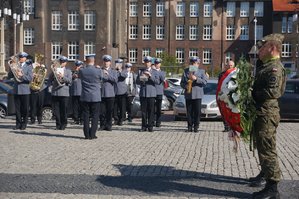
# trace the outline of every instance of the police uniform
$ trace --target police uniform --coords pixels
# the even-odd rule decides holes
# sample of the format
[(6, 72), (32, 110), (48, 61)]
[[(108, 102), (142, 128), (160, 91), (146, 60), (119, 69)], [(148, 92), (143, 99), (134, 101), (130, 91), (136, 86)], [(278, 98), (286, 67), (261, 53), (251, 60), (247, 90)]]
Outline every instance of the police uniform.
[(262, 191), (253, 194), (253, 198), (279, 197), (277, 187), (277, 185), (281, 178), (281, 172), (279, 166), (276, 145), (276, 130), (280, 120), (278, 98), (282, 96), (284, 92), (286, 81), (286, 73), (279, 56), (267, 58), (263, 58), (261, 52), (269, 51), (266, 44), (273, 42), (278, 42), (282, 44), (283, 36), (279, 34), (272, 34), (264, 37), (262, 40), (258, 42), (259, 48), (259, 57), (261, 58), (262, 64), (257, 71), (254, 82), (252, 94), (256, 104), (256, 112), (257, 116), (253, 125), (253, 131), (261, 167), (261, 172), (267, 183), (265, 187)]
[[(136, 82), (137, 76), (131, 69), (130, 72), (128, 70), (128, 75), (125, 81), (127, 87), (126, 96), (126, 109), (128, 117), (128, 122), (132, 122), (133, 117), (132, 114), (132, 105), (134, 98), (137, 93), (137, 87)], [(132, 64), (130, 63), (126, 63), (125, 66), (127, 68), (131, 68), (132, 66)]]
[[(201, 112), (201, 101), (204, 94), (203, 88), (207, 83), (207, 77), (205, 73), (205, 70), (197, 68), (195, 71), (190, 71), (189, 68), (184, 69), (184, 73), (182, 75), (181, 82), (180, 84), (183, 89), (185, 89), (184, 95), (185, 95), (187, 114), (188, 132), (192, 132), (192, 128), (194, 128), (194, 132), (198, 132), (199, 125)], [(196, 63), (200, 64), (200, 59), (197, 57), (192, 57), (191, 56), (190, 61), (191, 64)], [(196, 80), (191, 80), (190, 84), (188, 82), (190, 73), (193, 73), (194, 76), (196, 76)], [(191, 91), (192, 92), (188, 93), (188, 85), (192, 85), (191, 86)]]
[[(63, 130), (66, 128), (67, 124), (68, 108), (67, 110), (68, 101), (70, 94), (69, 88), (72, 82), (72, 77), (71, 70), (70, 70), (65, 67), (63, 67), (63, 76), (61, 81), (62, 85), (61, 86), (57, 83), (56, 78), (55, 78), (53, 73), (50, 74), (49, 79), (49, 83), (52, 84), (52, 100), (54, 108), (55, 115), (56, 121), (56, 130)], [(67, 57), (63, 56), (62, 55), (59, 59), (60, 63), (65, 63), (68, 61)]]
[[(16, 114), (16, 125), (14, 129), (18, 129), (25, 130), (27, 126), (28, 121), (29, 109), (29, 99), (30, 91), (29, 84), (33, 77), (32, 68), (31, 64), (26, 63), (25, 60), (21, 60), (24, 58), (28, 58), (28, 54), (25, 52), (20, 52), (18, 56), (20, 62), (18, 63), (20, 66), (22, 72), (22, 76), (18, 79), (21, 81), (16, 81), (18, 80), (14, 79), (14, 85), (13, 89), (14, 93), (14, 98)], [(8, 78), (13, 78), (14, 76), (12, 72), (13, 71), (9, 71), (8, 76)]]
[[(101, 69), (96, 67), (95, 65), (87, 64), (85, 67), (80, 69), (79, 72), (79, 78), (81, 79), (82, 85), (82, 93), (80, 97), (81, 103), (82, 101), (83, 119), (83, 129), (85, 137), (85, 139), (93, 139), (97, 138), (96, 135), (96, 131), (98, 126), (99, 114), (100, 110), (101, 92), (101, 80), (103, 75)], [(91, 55), (86, 55), (86, 59), (92, 58), (96, 55), (93, 54)], [(91, 119), (91, 127), (90, 124), (90, 117)]]
[[(146, 68), (139, 70), (136, 81), (139, 86), (140, 84), (140, 90), (139, 94), (141, 106), (142, 118), (142, 126), (140, 131), (144, 131), (149, 130), (147, 131), (153, 132), (154, 113), (155, 99), (157, 95), (157, 93), (155, 85), (159, 83), (159, 79), (157, 71), (151, 68), (150, 64), (148, 68), (146, 65)], [(151, 63), (151, 57), (147, 56), (143, 58), (146, 64)], [(151, 75), (146, 75), (146, 73), (148, 73)]]
[[(158, 68), (154, 69), (157, 71), (159, 83), (155, 85), (156, 89), (157, 95), (155, 99), (155, 104), (156, 122), (156, 127), (160, 127), (161, 123), (161, 109), (164, 92), (164, 83), (165, 77), (166, 75), (164, 71), (161, 71), (161, 69), (156, 69)], [(160, 64), (162, 61), (162, 59), (158, 58), (153, 62), (156, 64)]]
[(82, 90), (81, 80), (82, 79), (78, 78), (78, 73), (81, 65), (82, 66), (83, 66), (83, 62), (78, 60), (75, 61), (75, 65), (76, 69), (73, 71), (72, 78), (72, 83), (70, 88), (71, 92), (72, 104), (73, 111), (73, 115), (74, 123), (79, 125), (82, 119), (82, 109), (80, 99), (81, 94)]
[[(101, 111), (100, 122), (100, 126), (101, 124), (100, 130), (106, 130), (111, 131), (112, 129), (112, 115), (114, 107), (115, 95), (115, 85), (118, 79), (116, 70), (112, 69), (111, 66), (108, 68), (104, 68), (102, 69), (103, 73), (101, 93), (102, 95)], [(104, 55), (102, 59), (103, 59), (104, 62), (111, 62), (112, 58), (110, 55)]]

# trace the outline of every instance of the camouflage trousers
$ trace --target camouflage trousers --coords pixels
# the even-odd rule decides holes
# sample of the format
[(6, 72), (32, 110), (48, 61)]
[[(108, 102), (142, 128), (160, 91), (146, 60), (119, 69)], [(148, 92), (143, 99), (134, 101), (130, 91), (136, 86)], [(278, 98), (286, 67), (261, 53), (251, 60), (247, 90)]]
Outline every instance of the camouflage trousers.
[(266, 180), (280, 181), (281, 177), (281, 173), (279, 165), (277, 152), (276, 147), (276, 130), (278, 126), (280, 119), (279, 113), (273, 115), (258, 115), (254, 123), (254, 136), (255, 140), (262, 172), (264, 175)]

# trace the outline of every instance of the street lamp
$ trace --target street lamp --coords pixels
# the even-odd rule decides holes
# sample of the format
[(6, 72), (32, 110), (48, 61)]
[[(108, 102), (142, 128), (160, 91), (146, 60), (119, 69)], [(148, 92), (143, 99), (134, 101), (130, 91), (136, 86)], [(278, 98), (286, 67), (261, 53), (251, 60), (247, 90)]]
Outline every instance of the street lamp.
[(254, 20), (254, 69), (253, 74), (254, 76), (256, 75), (256, 71), (257, 55), (257, 18), (254, 18), (253, 22)]

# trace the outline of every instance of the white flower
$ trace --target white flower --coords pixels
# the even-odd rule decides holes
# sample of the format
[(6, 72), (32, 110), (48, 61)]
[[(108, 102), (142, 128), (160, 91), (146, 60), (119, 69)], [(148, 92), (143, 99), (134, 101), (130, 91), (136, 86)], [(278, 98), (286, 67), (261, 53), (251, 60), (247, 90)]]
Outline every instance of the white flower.
[(232, 94), (232, 98), (235, 104), (237, 103), (235, 102), (239, 102), (237, 101), (241, 98), (240, 97), (239, 93), (236, 92)]

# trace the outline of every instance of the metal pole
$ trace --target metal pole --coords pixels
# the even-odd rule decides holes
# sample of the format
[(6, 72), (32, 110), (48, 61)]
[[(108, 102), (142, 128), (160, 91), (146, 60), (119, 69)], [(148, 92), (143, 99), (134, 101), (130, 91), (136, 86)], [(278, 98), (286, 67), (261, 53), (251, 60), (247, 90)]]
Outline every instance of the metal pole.
[(257, 20), (258, 19), (254, 18), (254, 69), (253, 73), (254, 77), (256, 74), (256, 70), (257, 56), (257, 46), (256, 48), (257, 40)]
[(5, 65), (5, 31), (4, 26), (5, 22), (4, 15), (1, 19), (1, 46), (0, 44), (1, 48), (1, 54), (0, 58), (1, 57), (0, 69), (0, 73), (1, 79), (5, 74), (6, 76)]

